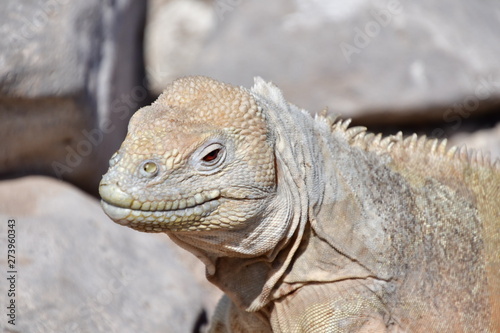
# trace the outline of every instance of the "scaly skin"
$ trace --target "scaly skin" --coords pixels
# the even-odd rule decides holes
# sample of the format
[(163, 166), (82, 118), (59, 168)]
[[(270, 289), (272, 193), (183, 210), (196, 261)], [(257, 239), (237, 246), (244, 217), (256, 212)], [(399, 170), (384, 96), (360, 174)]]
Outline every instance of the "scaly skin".
[(165, 232), (177, 243), (193, 253), (205, 263), (209, 280), (221, 288), (226, 294), (219, 304), (212, 322), (212, 332), (484, 332), (500, 331), (500, 170), (479, 153), (467, 154), (466, 150), (446, 149), (444, 143), (414, 136), (404, 139), (399, 135), (382, 138), (366, 132), (363, 127), (348, 128), (348, 122), (334, 121), (325, 116), (311, 118), (308, 113), (286, 102), (277, 88), (258, 79), (251, 90), (230, 86), (202, 76), (175, 80), (155, 103), (138, 111), (131, 120), (128, 134), (121, 148), (110, 161), (110, 168), (100, 184), (103, 209), (117, 223), (145, 232)]
[[(261, 207), (270, 193), (274, 192), (274, 174), (272, 150), (266, 139), (267, 131), (262, 116), (255, 103), (242, 89), (232, 89), (221, 86), (225, 95), (210, 95), (209, 86), (199, 88), (201, 92), (179, 82), (170, 88), (171, 93), (162, 95), (152, 106), (144, 108), (136, 113), (130, 123), (128, 141), (111, 160), (110, 164), (118, 166), (111, 169), (108, 178), (120, 177), (120, 181), (128, 191), (122, 192), (118, 188), (106, 186), (104, 180), (100, 188), (104, 198), (124, 209), (108, 206), (121, 222), (138, 230), (151, 232), (196, 230), (200, 231), (224, 228), (235, 228)], [(206, 93), (210, 101), (196, 99), (197, 94)], [(182, 187), (165, 186), (166, 181), (171, 184), (182, 184)], [(141, 167), (136, 166), (138, 156), (141, 160)], [(214, 114), (210, 108), (216, 108), (220, 111)], [(255, 177), (249, 178), (250, 168)], [(141, 136), (131, 134), (139, 131)], [(223, 187), (219, 186), (222, 182), (227, 184)], [(164, 105), (169, 105), (166, 113)], [(242, 119), (247, 114), (247, 120)]]

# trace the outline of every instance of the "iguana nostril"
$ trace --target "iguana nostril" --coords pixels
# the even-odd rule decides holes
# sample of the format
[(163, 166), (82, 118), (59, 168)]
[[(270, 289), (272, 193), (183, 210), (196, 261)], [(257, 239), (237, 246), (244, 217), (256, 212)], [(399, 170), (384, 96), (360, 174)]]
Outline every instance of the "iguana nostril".
[(119, 156), (118, 152), (115, 152), (112, 156), (109, 161), (109, 166), (111, 167), (115, 166), (118, 162), (120, 158), (120, 154)]

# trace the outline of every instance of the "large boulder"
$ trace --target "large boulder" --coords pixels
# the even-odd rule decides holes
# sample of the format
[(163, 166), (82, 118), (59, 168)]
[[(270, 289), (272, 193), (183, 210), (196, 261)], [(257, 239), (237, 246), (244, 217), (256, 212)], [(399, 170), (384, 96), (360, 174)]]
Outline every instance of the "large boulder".
[(166, 85), (178, 77), (183, 75), (192, 70), (203, 48), (204, 43), (215, 26), (215, 15), (210, 1), (190, 0), (149, 0), (148, 5), (147, 23), (145, 29), (144, 49), (148, 86), (153, 94), (158, 95), (162, 92)]
[[(433, 121), (453, 125), (458, 117), (462, 119), (490, 111), (500, 103), (500, 39), (499, 2), (485, 2), (470, 0), (419, 1), (381, 0), (331, 1), (327, 0), (263, 1), (222, 0), (213, 2), (213, 18), (218, 25), (202, 42), (197, 33), (195, 38), (178, 23), (178, 36), (183, 30), (189, 46), (197, 41), (202, 44), (189, 48), (197, 58), (190, 70), (183, 68), (176, 75), (195, 74), (208, 75), (227, 82), (248, 87), (256, 74), (274, 82), (283, 90), (288, 100), (313, 112), (327, 107), (345, 117), (354, 117), (358, 123), (373, 124), (411, 124)], [(150, 68), (174, 68), (176, 64), (167, 57), (148, 56)], [(178, 47), (170, 46), (171, 49), (183, 49), (185, 41), (178, 37)], [(172, 14), (169, 24), (177, 22)], [(166, 45), (174, 39), (166, 38)], [(198, 2), (191, 0), (183, 5)]]
[(49, 174), (75, 183), (89, 191), (95, 192), (100, 177), (106, 168), (109, 157), (124, 138), (129, 117), (141, 105), (147, 101), (148, 94), (142, 83), (143, 76), (142, 49), (142, 31), (145, 15), (145, 2), (129, 0), (106, 1), (94, 0), (30, 0), (26, 1), (4, 0), (0, 4), (0, 84), (0, 177), (30, 173)]
[[(6, 316), (0, 323), (0, 331), (5, 332), (172, 332), (196, 332), (200, 330), (220, 293), (205, 281), (203, 266), (194, 256), (178, 248), (163, 234), (145, 234), (114, 224), (103, 212), (97, 200), (68, 184), (47, 177), (32, 176), (0, 182), (0, 247), (3, 251), (2, 270), (6, 274), (7, 239), (8, 229), (15, 230), (14, 245), (15, 264), (7, 270), (17, 272), (9, 288), (14, 290), (15, 295), (7, 297), (7, 288), (2, 287), (1, 304), (4, 314), (12, 298), (15, 302), (15, 326), (9, 324)], [(7, 279), (3, 276), (1, 285), (5, 287)]]

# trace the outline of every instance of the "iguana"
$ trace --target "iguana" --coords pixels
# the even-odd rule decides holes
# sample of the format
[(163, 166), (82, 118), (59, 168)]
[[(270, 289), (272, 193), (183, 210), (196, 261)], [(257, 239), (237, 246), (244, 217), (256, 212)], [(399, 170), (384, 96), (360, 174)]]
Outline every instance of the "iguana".
[(206, 266), (207, 278), (225, 292), (215, 311), (210, 332), (500, 332), (500, 162), (492, 163), (486, 155), (461, 148), (446, 148), (446, 143), (415, 136), (405, 138), (400, 134), (384, 137), (370, 133), (363, 127), (349, 127), (349, 120), (336, 120), (324, 113), (315, 117), (287, 102), (277, 87), (258, 78), (251, 89), (232, 86), (204, 77), (188, 77), (175, 80), (154, 103), (139, 110), (131, 119), (127, 136), (118, 152), (111, 158), (109, 171), (104, 175), (100, 185), (103, 210), (117, 223), (145, 232), (165, 232), (179, 245), (196, 255)]

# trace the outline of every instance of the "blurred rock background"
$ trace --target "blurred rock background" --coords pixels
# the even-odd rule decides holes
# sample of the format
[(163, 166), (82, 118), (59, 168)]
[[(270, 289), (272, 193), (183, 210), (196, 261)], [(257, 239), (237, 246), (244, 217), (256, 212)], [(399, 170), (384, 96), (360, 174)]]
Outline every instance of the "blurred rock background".
[[(278, 84), (289, 101), (314, 113), (326, 107), (355, 123), (386, 134), (415, 132), (490, 151), (493, 157), (500, 157), (500, 3), (491, 1), (457, 0), (430, 1), (376, 0), (272, 0), (156, 0), (144, 1), (122, 0), (5, 0), (0, 3), (0, 211), (0, 247), (6, 250), (7, 219), (16, 219), (18, 230), (18, 327), (10, 327), (3, 319), (0, 324), (5, 332), (139, 332), (196, 332), (202, 330), (220, 293), (205, 282), (202, 264), (176, 247), (165, 236), (142, 234), (113, 224), (100, 210), (96, 188), (110, 157), (124, 138), (129, 117), (140, 107), (150, 103), (172, 79), (185, 75), (207, 75), (226, 82), (251, 87), (254, 75)], [(1, 278), (0, 293), (6, 295), (6, 280)], [(8, 265), (4, 255), (0, 267)]]

